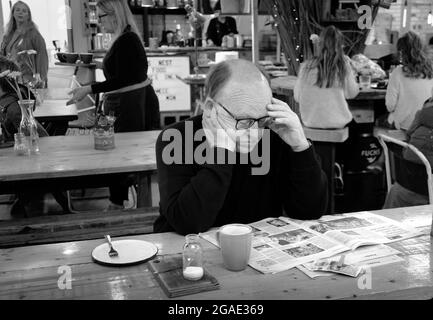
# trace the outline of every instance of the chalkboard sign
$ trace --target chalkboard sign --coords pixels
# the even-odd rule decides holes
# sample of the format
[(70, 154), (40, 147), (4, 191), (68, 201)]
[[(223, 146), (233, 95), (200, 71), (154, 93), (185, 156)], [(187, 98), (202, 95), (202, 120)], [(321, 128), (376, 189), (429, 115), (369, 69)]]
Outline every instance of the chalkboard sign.
[(190, 61), (189, 57), (181, 56), (165, 57), (148, 57), (148, 77), (153, 80), (152, 84), (159, 100), (161, 112), (186, 111), (191, 111), (191, 87), (178, 79), (177, 76), (184, 78), (190, 74)]

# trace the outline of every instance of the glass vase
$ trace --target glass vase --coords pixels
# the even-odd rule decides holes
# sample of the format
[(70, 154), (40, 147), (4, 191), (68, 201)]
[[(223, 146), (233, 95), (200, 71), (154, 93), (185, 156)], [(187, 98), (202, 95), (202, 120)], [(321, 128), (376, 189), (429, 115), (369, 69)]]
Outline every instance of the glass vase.
[(39, 136), (37, 130), (37, 123), (33, 115), (33, 109), (35, 104), (35, 100), (20, 100), (19, 105), (21, 110), (22, 116), (19, 128), (19, 133), (22, 133), (25, 137), (31, 154), (38, 154), (40, 150), (39, 149)]

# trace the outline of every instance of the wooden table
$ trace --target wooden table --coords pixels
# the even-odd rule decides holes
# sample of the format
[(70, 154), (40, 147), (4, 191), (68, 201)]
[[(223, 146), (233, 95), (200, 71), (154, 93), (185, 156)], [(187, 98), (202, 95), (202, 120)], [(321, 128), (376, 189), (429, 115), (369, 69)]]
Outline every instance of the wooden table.
[[(218, 280), (220, 284), (219, 290), (181, 297), (181, 299), (222, 299), (229, 300), (240, 299), (244, 300), (253, 299), (261, 300), (270, 299), (431, 299), (433, 295), (433, 267), (432, 238), (427, 235), (391, 244), (391, 246), (402, 252), (403, 262), (374, 267), (371, 273), (371, 289), (361, 289), (358, 285), (358, 279), (339, 275), (335, 275), (312, 280), (295, 268), (281, 273), (264, 275), (249, 267), (242, 272), (230, 272), (223, 267), (220, 251), (202, 239), (205, 255), (206, 267)], [(121, 268), (101, 266), (92, 262), (91, 251), (105, 240), (95, 240), (24, 247), (0, 250), (0, 299), (167, 299), (148, 268), (147, 264)], [(407, 224), (414, 221), (431, 222), (432, 206), (425, 206), (377, 211), (376, 213), (395, 219)], [(184, 237), (171, 233), (127, 237), (152, 242), (158, 246), (160, 255), (180, 253), (184, 242)], [(59, 290), (57, 283), (60, 276), (58, 272), (61, 266), (70, 266), (72, 274), (72, 290)]]
[(40, 106), (37, 106), (34, 112), (34, 115), (36, 119), (42, 122), (47, 121), (57, 121), (66, 122), (73, 121), (78, 119), (78, 111), (76, 105), (74, 104), (67, 106), (66, 105), (67, 100), (44, 100)]
[[(296, 83), (297, 77), (295, 76), (288, 76), (284, 77), (279, 77), (271, 80), (271, 88), (274, 94), (283, 95), (292, 95)], [(359, 93), (353, 100), (378, 100), (385, 99), (386, 89), (362, 89)]]
[(105, 151), (95, 150), (93, 135), (64, 136), (46, 137), (40, 139), (40, 154), (28, 156), (15, 156), (13, 148), (0, 149), (0, 194), (10, 194), (22, 189), (37, 190), (44, 188), (54, 190), (58, 188), (69, 189), (97, 186), (106, 186), (117, 174), (136, 173), (140, 176), (141, 189), (138, 199), (138, 206), (144, 206), (150, 203), (150, 191), (151, 186), (148, 176), (156, 170), (155, 143), (160, 131), (148, 131), (146, 132), (120, 133), (115, 134), (116, 149)]

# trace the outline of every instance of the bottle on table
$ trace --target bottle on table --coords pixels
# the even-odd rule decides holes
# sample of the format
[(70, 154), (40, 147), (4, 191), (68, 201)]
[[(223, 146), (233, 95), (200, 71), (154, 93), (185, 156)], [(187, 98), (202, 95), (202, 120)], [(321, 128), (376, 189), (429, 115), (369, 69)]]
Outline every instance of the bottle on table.
[(199, 280), (203, 277), (204, 273), (203, 264), (203, 249), (197, 234), (190, 234), (185, 237), (185, 243), (183, 249), (183, 274), (184, 278), (188, 280), (195, 281)]

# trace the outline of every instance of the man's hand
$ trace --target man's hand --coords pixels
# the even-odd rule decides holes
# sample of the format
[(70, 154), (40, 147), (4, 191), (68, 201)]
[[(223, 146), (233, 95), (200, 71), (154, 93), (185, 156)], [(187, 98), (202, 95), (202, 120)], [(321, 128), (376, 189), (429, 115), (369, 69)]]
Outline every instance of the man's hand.
[(310, 145), (306, 138), (299, 118), (290, 108), (286, 103), (277, 99), (273, 98), (271, 104), (267, 106), (268, 115), (274, 119), (268, 125), (268, 127), (279, 135), (283, 141), (292, 147), (295, 152), (300, 152), (308, 149)]
[(70, 96), (72, 93), (73, 97), (66, 103), (69, 104), (74, 104), (84, 99), (87, 95), (92, 93), (92, 91), (91, 86), (83, 86), (85, 87), (80, 87), (76, 88), (69, 92)]

